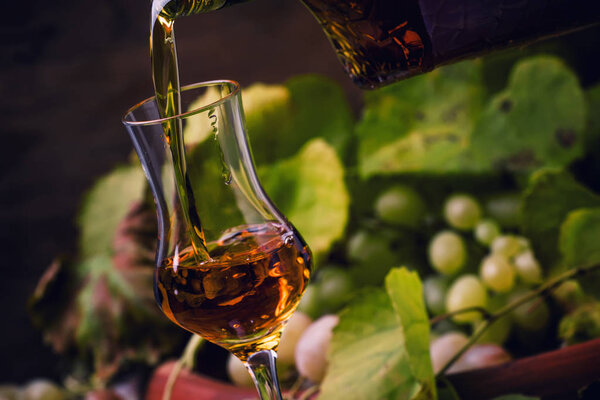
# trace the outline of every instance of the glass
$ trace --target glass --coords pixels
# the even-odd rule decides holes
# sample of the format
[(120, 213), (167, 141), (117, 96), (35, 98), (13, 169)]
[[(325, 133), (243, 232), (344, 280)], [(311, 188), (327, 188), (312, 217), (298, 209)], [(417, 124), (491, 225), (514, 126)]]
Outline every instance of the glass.
[[(123, 119), (147, 178), (156, 206), (158, 221), (158, 244), (156, 256), (155, 297), (165, 315), (178, 325), (227, 349), (244, 362), (252, 376), (262, 399), (281, 399), (275, 367), (276, 350), (283, 327), (295, 309), (308, 282), (311, 266), (310, 250), (296, 230), (268, 198), (258, 180), (247, 139), (239, 84), (232, 81), (215, 81), (183, 86), (181, 93), (182, 114), (160, 119), (155, 97), (149, 98), (130, 109)], [(175, 134), (182, 131), (182, 140)]]

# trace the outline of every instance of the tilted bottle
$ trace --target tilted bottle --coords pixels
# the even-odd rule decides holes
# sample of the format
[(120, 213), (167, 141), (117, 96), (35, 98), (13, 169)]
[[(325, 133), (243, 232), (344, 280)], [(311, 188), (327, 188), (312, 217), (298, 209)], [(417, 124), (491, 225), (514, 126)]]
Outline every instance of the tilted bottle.
[[(600, 20), (600, 2), (593, 0), (301, 0), (316, 18), (329, 38), (345, 70), (355, 83), (364, 88), (373, 88), (431, 70), (438, 66), (498, 49), (522, 44), (597, 24)], [(178, 15), (186, 15), (210, 11), (247, 0), (173, 0), (171, 10)]]

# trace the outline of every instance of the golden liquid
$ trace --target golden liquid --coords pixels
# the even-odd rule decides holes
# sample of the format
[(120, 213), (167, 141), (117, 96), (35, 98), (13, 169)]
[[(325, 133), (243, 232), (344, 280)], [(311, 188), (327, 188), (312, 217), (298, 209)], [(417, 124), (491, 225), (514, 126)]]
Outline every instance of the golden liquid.
[(256, 351), (276, 349), (283, 324), (291, 315), (298, 303), (310, 276), (311, 253), (300, 237), (280, 224), (269, 223), (261, 225), (244, 226), (231, 230), (218, 241), (208, 244), (212, 260), (197, 264), (190, 248), (180, 252), (176, 257), (166, 260), (158, 270), (156, 278), (162, 310), (174, 323), (227, 349), (243, 360)]
[[(187, 235), (192, 245), (162, 263), (156, 274), (157, 298), (164, 313), (174, 322), (186, 329), (227, 349), (243, 360), (257, 351), (276, 349), (283, 326), (296, 307), (309, 279), (311, 258), (310, 251), (299, 235), (280, 224), (270, 223), (253, 226), (244, 226), (233, 229), (216, 242), (206, 243), (188, 178), (181, 122), (174, 120), (164, 124), (164, 132), (171, 151), (179, 200)], [(152, 71), (157, 103), (161, 117), (168, 117), (181, 113), (179, 76), (174, 28), (177, 17), (213, 10), (224, 5), (224, 0), (207, 1), (203, 0), (154, 0), (151, 36)]]
[[(180, 87), (179, 73), (175, 38), (175, 19), (181, 16), (203, 12), (221, 7), (225, 1), (217, 0), (154, 0), (152, 6), (152, 13), (150, 43), (152, 68), (152, 75), (155, 91), (158, 110), (162, 118), (181, 114)], [(184, 220), (193, 249), (193, 254), (197, 261), (201, 261), (210, 259), (206, 246), (201, 222), (195, 207), (194, 195), (190, 185), (185, 158), (185, 148), (181, 121), (174, 119), (164, 123), (164, 132), (171, 151), (174, 166), (175, 182)]]

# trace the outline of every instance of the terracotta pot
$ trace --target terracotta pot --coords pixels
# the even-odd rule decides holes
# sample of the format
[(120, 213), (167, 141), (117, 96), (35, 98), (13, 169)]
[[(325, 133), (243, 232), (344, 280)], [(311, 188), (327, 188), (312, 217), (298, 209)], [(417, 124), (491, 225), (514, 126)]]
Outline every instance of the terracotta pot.
[[(600, 338), (584, 343), (526, 358), (515, 360), (498, 366), (448, 375), (449, 379), (463, 400), (482, 400), (512, 393), (517, 393), (549, 399), (558, 399), (569, 398), (580, 389), (600, 379)], [(203, 376), (183, 371), (174, 386), (172, 400), (241, 400), (258, 399), (253, 388), (241, 388)], [(166, 380), (175, 362), (169, 362), (159, 367), (155, 372), (150, 382), (145, 400), (161, 400)]]

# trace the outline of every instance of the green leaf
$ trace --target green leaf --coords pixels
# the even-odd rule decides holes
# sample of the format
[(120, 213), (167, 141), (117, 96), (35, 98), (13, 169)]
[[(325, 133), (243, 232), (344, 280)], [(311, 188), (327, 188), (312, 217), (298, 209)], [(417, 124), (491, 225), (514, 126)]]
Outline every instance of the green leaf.
[(315, 254), (321, 254), (329, 250), (334, 241), (342, 237), (348, 219), (349, 197), (344, 181), (344, 169), (334, 149), (322, 139), (314, 139), (303, 146), (295, 156), (259, 170), (265, 191), (283, 213), (294, 225), (305, 239)]
[(255, 160), (258, 165), (273, 163), (274, 161), (292, 156), (309, 140), (316, 137), (323, 137), (337, 150), (340, 157), (344, 158), (351, 138), (354, 121), (350, 107), (340, 86), (327, 78), (315, 75), (302, 75), (291, 79), (283, 85), (275, 85), (255, 84), (244, 90), (242, 94), (248, 132)]
[[(309, 140), (316, 137), (321, 137), (328, 141), (338, 152), (341, 157), (345, 155), (352, 136), (354, 120), (350, 107), (343, 91), (339, 85), (330, 79), (317, 75), (302, 75), (292, 78), (283, 84), (273, 84), (255, 83), (242, 90), (242, 99), (248, 136), (252, 146), (254, 159), (257, 165), (269, 164), (292, 156)], [(204, 113), (188, 120), (184, 132), (186, 144), (193, 145), (204, 141), (211, 136), (212, 130), (208, 115)], [(209, 89), (188, 107), (193, 109), (216, 100), (220, 97), (216, 90)]]
[(386, 279), (386, 286), (390, 295), (379, 289), (372, 289), (357, 295), (355, 299), (340, 315), (340, 321), (335, 329), (331, 345), (328, 372), (322, 385), (319, 399), (342, 398), (352, 400), (386, 399), (427, 400), (436, 398), (433, 373), (429, 357), (429, 328), (422, 297), (421, 287), (417, 275), (402, 269), (391, 272)]
[[(600, 265), (600, 250), (598, 244), (598, 239), (600, 236), (600, 208), (581, 208), (570, 212), (561, 227), (559, 240), (562, 257), (562, 268), (585, 268)], [(579, 282), (587, 294), (600, 298), (600, 275), (597, 271), (585, 275), (578, 279)]]
[(145, 180), (142, 169), (138, 166), (124, 166), (116, 169), (99, 180), (87, 194), (83, 201), (83, 205), (77, 219), (77, 224), (80, 230), (80, 249), (82, 258), (87, 258), (95, 255), (108, 253), (112, 251), (112, 241), (118, 224), (127, 213), (132, 203), (142, 198), (145, 185)]
[(435, 393), (435, 379), (429, 353), (429, 341), (430, 325), (424, 301), (422, 284), (416, 272), (403, 269), (394, 269), (388, 273), (385, 282), (385, 287), (390, 298), (399, 322), (402, 327), (405, 338), (406, 350), (408, 354), (412, 372), (416, 378), (423, 384), (424, 391)]
[(600, 337), (600, 303), (596, 301), (588, 301), (566, 315), (561, 320), (559, 324), (558, 333), (559, 338), (569, 345), (586, 342)]
[(356, 129), (359, 140), (358, 160), (360, 173), (364, 178), (372, 175), (400, 173), (413, 171), (441, 173), (460, 170), (470, 162), (462, 156), (469, 143), (469, 137), (475, 118), (483, 107), (484, 91), (481, 82), (480, 64), (476, 61), (470, 61), (439, 69), (418, 77), (366, 94), (365, 99), (366, 103), (363, 116)]
[(596, 264), (600, 264), (600, 247), (597, 242), (600, 237), (600, 208), (582, 208), (570, 212), (561, 227), (560, 234), (560, 248), (565, 264), (570, 267), (588, 267)]
[(584, 133), (586, 114), (586, 104), (583, 92), (574, 73), (558, 59), (547, 56), (538, 56), (525, 59), (517, 64), (512, 71), (507, 89), (494, 97), (478, 122), (472, 137), (472, 157), (480, 164), (488, 163), (490, 167), (529, 171), (543, 166), (558, 167), (566, 165), (583, 155), (585, 138)]
[[(210, 118), (210, 113), (202, 112), (195, 115), (191, 118), (186, 119), (183, 131), (184, 141), (186, 146), (190, 147), (204, 141), (213, 134), (212, 122)], [(186, 111), (197, 110), (218, 100), (221, 98), (219, 91), (216, 87), (208, 87), (205, 92), (194, 101), (189, 104)]]
[(522, 233), (531, 240), (536, 252), (536, 256), (547, 266), (554, 266), (559, 258), (559, 232), (561, 224), (569, 212), (576, 209), (586, 207), (600, 207), (600, 197), (593, 193), (577, 182), (566, 172), (554, 169), (539, 171), (532, 176), (528, 187), (524, 193), (522, 205)]
[(223, 175), (223, 163), (220, 157), (221, 150), (217, 141), (212, 137), (196, 145), (187, 154), (188, 175), (193, 194), (194, 203), (204, 231), (207, 242), (218, 240), (225, 229), (244, 224), (245, 220), (237, 204), (234, 191), (225, 183), (227, 179)]

